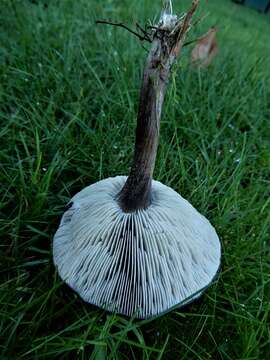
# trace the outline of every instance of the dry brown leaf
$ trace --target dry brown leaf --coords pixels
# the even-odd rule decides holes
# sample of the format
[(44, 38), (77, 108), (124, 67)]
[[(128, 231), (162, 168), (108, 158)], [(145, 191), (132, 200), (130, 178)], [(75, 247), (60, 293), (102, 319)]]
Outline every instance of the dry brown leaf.
[(215, 56), (217, 55), (218, 51), (216, 36), (217, 29), (215, 27), (211, 27), (206, 34), (199, 38), (191, 54), (191, 64), (200, 67), (208, 67), (212, 61)]

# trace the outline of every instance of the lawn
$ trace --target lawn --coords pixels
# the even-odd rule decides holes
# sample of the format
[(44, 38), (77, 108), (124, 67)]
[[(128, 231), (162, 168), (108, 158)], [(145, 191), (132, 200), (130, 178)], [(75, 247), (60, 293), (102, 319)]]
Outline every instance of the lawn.
[[(206, 16), (189, 35), (190, 41), (206, 31), (211, 25), (217, 25), (219, 54), (208, 70), (196, 70), (189, 68), (188, 62), (191, 46), (184, 49), (180, 63), (175, 67), (166, 98), (161, 125), (160, 143), (154, 177), (179, 192), (215, 225), (222, 243), (222, 265), (217, 281), (194, 303), (156, 319), (140, 321), (107, 313), (84, 302), (60, 280), (52, 261), (52, 240), (65, 207), (71, 196), (86, 186), (106, 177), (128, 173), (132, 158), (137, 104), (142, 68), (146, 53), (138, 40), (122, 29), (94, 24), (95, 19), (108, 19), (127, 22), (152, 20), (159, 15), (159, 2), (127, 0), (122, 1), (64, 0), (5, 0), (0, 2), (0, 173), (1, 189), (0, 212), (1, 255), (0, 300), (0, 359), (204, 359), (245, 360), (270, 359), (270, 230), (270, 70), (269, 65), (270, 43), (270, 17), (228, 1), (202, 0), (197, 16)], [(182, 12), (190, 1), (175, 0), (173, 8)]]

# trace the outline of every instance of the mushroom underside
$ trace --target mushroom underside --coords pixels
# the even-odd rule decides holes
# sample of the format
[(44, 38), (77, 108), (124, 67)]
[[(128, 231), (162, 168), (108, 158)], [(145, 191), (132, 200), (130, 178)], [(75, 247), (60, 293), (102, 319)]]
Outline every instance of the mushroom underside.
[(70, 206), (63, 216), (53, 242), (53, 252), (54, 262), (62, 279), (82, 297), (85, 301), (111, 311), (139, 318), (146, 318), (160, 314), (179, 304), (184, 304), (196, 298), (211, 283), (217, 272), (220, 264), (221, 249), (218, 237), (210, 222), (203, 216), (188, 202), (172, 189), (157, 181), (152, 181), (152, 201), (148, 208), (129, 213), (123, 212), (116, 199), (126, 180), (126, 176), (119, 176), (100, 181), (83, 189), (71, 199)]

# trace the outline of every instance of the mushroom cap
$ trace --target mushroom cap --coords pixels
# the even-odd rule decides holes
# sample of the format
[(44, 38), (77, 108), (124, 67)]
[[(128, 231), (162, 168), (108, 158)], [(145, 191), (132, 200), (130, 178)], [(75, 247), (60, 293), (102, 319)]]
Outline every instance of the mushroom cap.
[(215, 230), (207, 219), (198, 212), (191, 204), (172, 189), (157, 181), (152, 181), (152, 203), (148, 208), (129, 213), (124, 213), (116, 201), (116, 197), (126, 181), (125, 175), (112, 178), (107, 178), (85, 188), (74, 196), (71, 200), (69, 208), (64, 214), (53, 241), (53, 258), (61, 278), (87, 302), (118, 313), (139, 318), (146, 318), (160, 314), (179, 304), (183, 304), (198, 297), (205, 288), (211, 283), (219, 268), (221, 253), (220, 243)]

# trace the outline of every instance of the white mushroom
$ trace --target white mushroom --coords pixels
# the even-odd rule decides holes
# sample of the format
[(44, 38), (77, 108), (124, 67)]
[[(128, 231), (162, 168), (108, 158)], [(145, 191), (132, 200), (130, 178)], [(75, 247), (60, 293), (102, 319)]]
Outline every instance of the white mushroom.
[[(72, 198), (68, 209), (64, 214), (54, 238), (53, 247), (54, 262), (62, 279), (86, 301), (108, 310), (131, 316), (145, 318), (160, 314), (181, 303), (182, 305), (195, 298), (211, 283), (219, 268), (221, 251), (218, 236), (208, 220), (203, 216), (188, 202), (172, 189), (152, 179), (157, 148), (161, 111), (165, 90), (171, 67), (180, 52), (192, 15), (196, 8), (198, 1), (194, 1), (191, 8), (180, 24), (173, 19), (171, 28), (167, 31), (156, 29), (153, 37), (152, 46), (145, 66), (138, 113), (134, 161), (128, 177), (119, 176), (102, 180), (85, 188)], [(170, 23), (166, 17), (166, 24)]]

